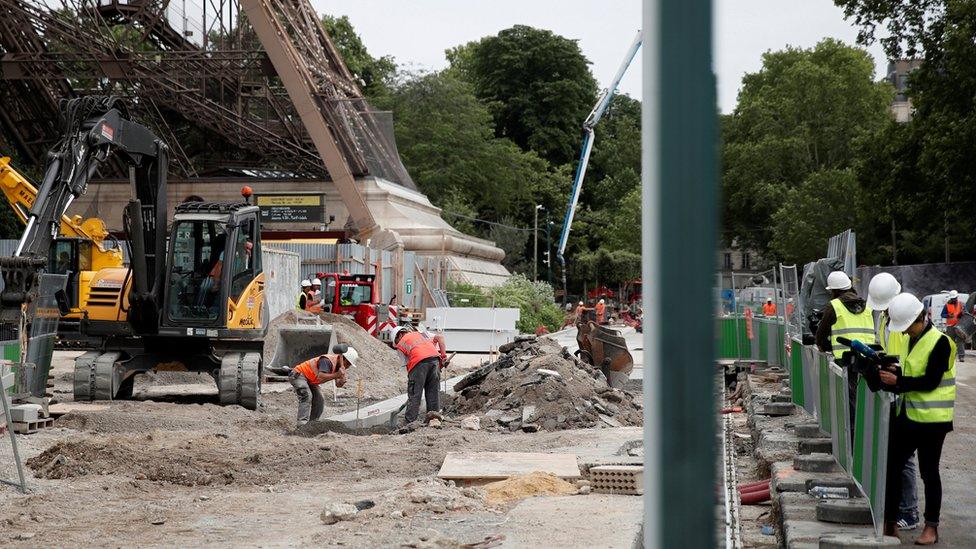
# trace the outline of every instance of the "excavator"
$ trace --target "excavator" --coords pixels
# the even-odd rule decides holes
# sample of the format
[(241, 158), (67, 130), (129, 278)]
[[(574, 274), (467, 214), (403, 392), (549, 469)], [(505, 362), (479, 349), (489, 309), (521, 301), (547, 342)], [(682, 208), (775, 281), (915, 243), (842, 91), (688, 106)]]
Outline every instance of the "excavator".
[[(99, 167), (110, 161), (128, 167), (133, 194), (122, 217), (131, 259), (129, 267), (87, 265), (79, 260), (75, 312), (66, 291), (57, 292), (58, 309), (64, 319), (76, 313), (78, 336), (94, 348), (76, 358), (73, 379), (74, 400), (117, 399), (131, 397), (135, 374), (161, 370), (207, 372), (217, 381), (220, 402), (257, 410), (260, 403), (261, 353), (268, 323), (264, 300), (265, 279), (261, 266), (260, 218), (257, 206), (249, 204), (250, 190), (245, 187), (241, 203), (186, 202), (176, 206), (170, 230), (166, 200), (168, 147), (146, 127), (132, 120), (124, 103), (116, 97), (91, 96), (69, 100), (63, 104), (63, 136), (48, 155), (44, 176), (33, 201), (16, 209), (26, 214), (26, 228), (12, 257), (0, 257), (4, 288), (0, 296), (0, 332), (19, 334), (31, 328), (30, 303), (38, 299), (40, 274), (58, 271), (60, 235), (74, 230), (65, 213), (73, 200), (87, 191), (89, 180)], [(96, 222), (74, 244), (90, 241), (93, 249), (99, 240)]]

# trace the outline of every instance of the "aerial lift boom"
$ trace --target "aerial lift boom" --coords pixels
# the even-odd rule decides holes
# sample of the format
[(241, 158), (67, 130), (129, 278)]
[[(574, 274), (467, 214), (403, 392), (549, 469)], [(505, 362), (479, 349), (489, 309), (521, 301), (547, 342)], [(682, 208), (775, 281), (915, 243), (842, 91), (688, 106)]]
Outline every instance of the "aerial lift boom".
[(594, 128), (600, 122), (611, 102), (623, 77), (635, 58), (642, 44), (642, 32), (638, 31), (636, 36), (627, 52), (621, 65), (611, 81), (609, 87), (602, 91), (594, 107), (583, 124), (584, 136), (580, 155), (557, 249), (557, 256), (562, 267), (563, 287), (566, 291), (566, 268), (564, 255), (571, 227), (575, 214), (578, 201), (593, 145), (595, 136)]

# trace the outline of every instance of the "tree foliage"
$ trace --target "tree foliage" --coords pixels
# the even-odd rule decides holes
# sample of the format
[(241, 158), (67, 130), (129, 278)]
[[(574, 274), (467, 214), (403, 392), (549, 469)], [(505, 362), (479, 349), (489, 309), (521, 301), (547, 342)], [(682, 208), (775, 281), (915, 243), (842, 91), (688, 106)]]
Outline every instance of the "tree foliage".
[(516, 325), (519, 331), (525, 333), (534, 333), (539, 326), (545, 326), (551, 331), (557, 330), (562, 324), (564, 316), (559, 307), (555, 304), (553, 288), (549, 284), (542, 282), (534, 282), (520, 274), (514, 274), (505, 284), (491, 289), (487, 292), (496, 307), (512, 307), (520, 309), (520, 318)]
[(386, 56), (376, 58), (371, 55), (347, 16), (335, 17), (325, 14), (322, 18), (323, 26), (337, 49), (340, 53), (348, 69), (360, 82), (364, 95), (369, 99), (376, 99), (385, 95), (396, 74), (397, 67), (392, 57)]
[(837, 40), (825, 39), (812, 49), (789, 48), (764, 54), (762, 70), (744, 77), (736, 110), (722, 120), (723, 146), (723, 174), (725, 237), (727, 241), (735, 240), (744, 247), (766, 252), (773, 237), (771, 221), (786, 196), (816, 172), (848, 169), (855, 161), (852, 145), (862, 136), (884, 126), (889, 117), (888, 110), (893, 91), (887, 84), (875, 82), (873, 61), (865, 51), (847, 46)]
[(449, 50), (448, 55), (454, 72), (474, 85), (477, 96), (489, 106), (494, 121), (496, 136), (509, 138), (524, 150), (532, 150), (556, 165), (572, 162), (575, 157), (580, 125), (586, 117), (596, 98), (596, 84), (577, 42), (545, 30), (518, 25), (492, 36)]

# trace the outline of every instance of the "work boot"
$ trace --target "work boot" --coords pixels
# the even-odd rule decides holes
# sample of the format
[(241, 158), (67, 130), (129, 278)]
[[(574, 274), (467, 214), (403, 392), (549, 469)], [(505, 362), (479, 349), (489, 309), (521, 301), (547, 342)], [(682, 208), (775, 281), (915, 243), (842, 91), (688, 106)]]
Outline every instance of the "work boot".
[(897, 523), (892, 521), (890, 522), (885, 522), (884, 524), (883, 535), (885, 536), (897, 538), (900, 540)]
[(921, 535), (919, 537), (915, 542), (916, 545), (933, 545), (939, 542), (939, 538), (937, 529), (937, 525), (926, 523)]

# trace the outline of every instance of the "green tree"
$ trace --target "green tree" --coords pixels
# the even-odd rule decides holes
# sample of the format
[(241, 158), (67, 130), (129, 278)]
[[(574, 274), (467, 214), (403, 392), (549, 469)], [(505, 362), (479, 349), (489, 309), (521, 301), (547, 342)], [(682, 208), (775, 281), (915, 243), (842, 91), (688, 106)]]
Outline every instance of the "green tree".
[(493, 35), (446, 52), (454, 73), (473, 84), (477, 97), (486, 102), (491, 112), (497, 136), (511, 139), (524, 150), (532, 150), (556, 165), (574, 161), (582, 123), (595, 101), (597, 89), (596, 84), (577, 42), (544, 30), (518, 25)]
[(861, 218), (861, 208), (858, 202), (859, 188), (855, 174), (850, 170), (825, 169), (812, 174), (800, 185), (788, 190), (780, 208), (773, 216), (771, 250), (784, 261), (802, 265), (823, 255), (826, 239), (849, 228), (857, 228)]
[(883, 126), (890, 117), (888, 109), (892, 95), (890, 85), (873, 81), (874, 63), (866, 51), (844, 45), (835, 39), (825, 39), (812, 49), (789, 48), (764, 54), (761, 71), (745, 75), (735, 111), (722, 120), (723, 146), (723, 175), (725, 235), (727, 241), (736, 240), (743, 246), (765, 252), (772, 236), (770, 219), (779, 208), (782, 197), (817, 171), (847, 169), (855, 161), (852, 146), (856, 139)]
[(386, 94), (396, 74), (396, 65), (392, 56), (373, 57), (369, 52), (347, 16), (335, 17), (325, 14), (322, 18), (323, 26), (342, 57), (349, 71), (359, 80), (364, 94), (367, 99), (378, 99)]
[(511, 307), (520, 309), (520, 318), (517, 324), (518, 330), (524, 333), (533, 333), (540, 326), (545, 326), (551, 331), (557, 330), (562, 324), (564, 315), (560, 308), (555, 304), (553, 288), (544, 282), (534, 282), (520, 274), (515, 274), (501, 286), (491, 288), (488, 292), (496, 307)]

